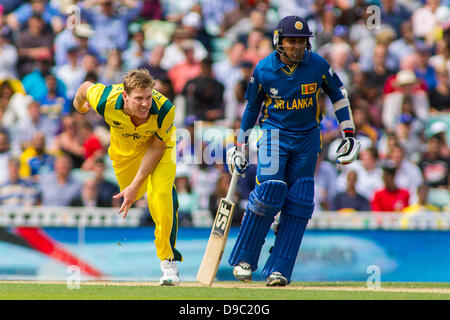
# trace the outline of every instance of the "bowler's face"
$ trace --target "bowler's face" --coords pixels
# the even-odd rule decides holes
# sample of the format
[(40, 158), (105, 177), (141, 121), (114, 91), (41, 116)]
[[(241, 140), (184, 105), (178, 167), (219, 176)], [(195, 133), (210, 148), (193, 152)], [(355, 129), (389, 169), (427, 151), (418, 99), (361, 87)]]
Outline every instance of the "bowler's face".
[(124, 105), (125, 109), (129, 115), (138, 118), (145, 119), (148, 117), (149, 111), (151, 107), (152, 101), (152, 87), (148, 87), (146, 88), (137, 88), (133, 90), (128, 94), (124, 91), (123, 95), (124, 101)]
[(284, 37), (286, 38), (282, 38), (282, 44), (288, 58), (293, 61), (298, 61), (302, 60), (305, 49), (306, 49), (307, 39), (306, 37)]

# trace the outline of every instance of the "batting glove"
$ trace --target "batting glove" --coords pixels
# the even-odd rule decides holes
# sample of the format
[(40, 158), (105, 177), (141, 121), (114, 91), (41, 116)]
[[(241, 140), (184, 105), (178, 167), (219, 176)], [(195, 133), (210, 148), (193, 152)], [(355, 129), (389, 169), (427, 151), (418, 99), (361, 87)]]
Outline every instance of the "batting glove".
[(353, 137), (344, 137), (337, 149), (337, 158), (336, 163), (344, 165), (349, 164), (353, 162), (357, 158), (360, 148), (360, 142)]
[(227, 151), (227, 164), (230, 174), (233, 174), (235, 170), (240, 175), (244, 175), (245, 172), (248, 166), (248, 162), (245, 158), (244, 148), (234, 146)]

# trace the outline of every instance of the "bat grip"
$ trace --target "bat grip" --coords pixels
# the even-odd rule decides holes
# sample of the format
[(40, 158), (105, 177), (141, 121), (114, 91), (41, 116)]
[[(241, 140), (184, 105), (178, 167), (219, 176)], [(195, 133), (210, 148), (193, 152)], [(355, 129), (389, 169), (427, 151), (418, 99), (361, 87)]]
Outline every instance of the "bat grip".
[(234, 172), (231, 179), (227, 194), (225, 200), (229, 202), (233, 202), (233, 196), (234, 196), (237, 184), (239, 178), (239, 174), (235, 171)]

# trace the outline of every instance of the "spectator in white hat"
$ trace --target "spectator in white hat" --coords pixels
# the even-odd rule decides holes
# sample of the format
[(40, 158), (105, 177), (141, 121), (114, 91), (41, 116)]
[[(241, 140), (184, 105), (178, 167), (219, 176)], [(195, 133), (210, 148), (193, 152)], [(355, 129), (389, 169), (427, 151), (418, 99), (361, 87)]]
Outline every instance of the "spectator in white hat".
[(417, 78), (412, 70), (400, 70), (396, 76), (396, 86), (398, 86), (399, 90), (386, 95), (384, 98), (382, 114), (382, 119), (386, 130), (390, 131), (394, 131), (401, 113), (401, 108), (405, 97), (411, 97), (412, 101), (413, 110), (417, 118), (423, 121), (426, 121), (428, 117), (429, 107), (429, 101), (426, 92), (419, 90), (413, 90), (413, 88), (417, 82)]
[(450, 158), (450, 151), (448, 143), (448, 138), (447, 138), (450, 133), (450, 130), (447, 124), (443, 121), (438, 120), (438, 121), (433, 122), (428, 130), (427, 138), (429, 139), (432, 137), (434, 137), (438, 139), (440, 144), (440, 153), (441, 157), (448, 158)]
[(69, 62), (67, 54), (70, 48), (77, 47), (78, 51), (78, 59), (80, 63), (83, 58), (87, 53), (94, 54), (97, 56), (99, 56), (97, 51), (93, 47), (91, 38), (94, 34), (94, 31), (90, 25), (86, 23), (82, 23), (75, 26), (71, 29), (67, 28), (56, 36), (54, 42), (55, 58), (55, 62), (57, 67), (61, 66)]

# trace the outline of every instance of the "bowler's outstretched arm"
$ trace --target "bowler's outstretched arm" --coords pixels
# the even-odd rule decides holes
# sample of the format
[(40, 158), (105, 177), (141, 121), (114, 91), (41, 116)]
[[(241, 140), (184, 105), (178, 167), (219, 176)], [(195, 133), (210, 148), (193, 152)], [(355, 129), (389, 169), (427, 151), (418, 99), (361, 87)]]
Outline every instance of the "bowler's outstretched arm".
[(89, 87), (93, 85), (93, 83), (89, 81), (85, 81), (78, 89), (75, 96), (73, 103), (74, 108), (79, 112), (81, 113), (85, 113), (89, 111), (89, 105), (87, 102), (87, 92), (89, 88)]

